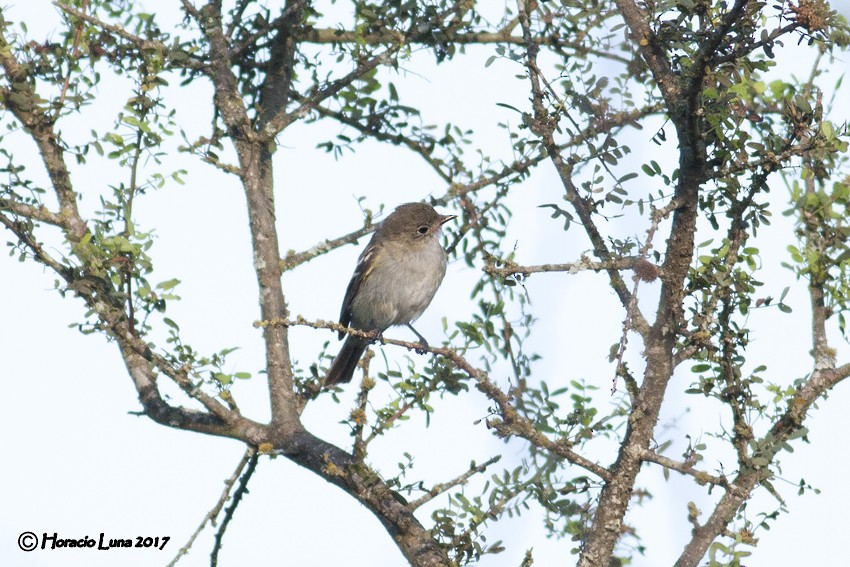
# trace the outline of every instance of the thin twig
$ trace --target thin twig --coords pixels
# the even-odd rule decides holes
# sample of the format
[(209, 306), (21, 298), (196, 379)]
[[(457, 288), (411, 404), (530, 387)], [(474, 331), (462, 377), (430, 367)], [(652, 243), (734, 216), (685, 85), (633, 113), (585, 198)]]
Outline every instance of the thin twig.
[(31, 252), (33, 256), (37, 261), (50, 268), (58, 275), (63, 277), (69, 280), (71, 268), (61, 263), (46, 252), (43, 247), (35, 238), (35, 236), (23, 228), (20, 223), (14, 221), (0, 214), (0, 222), (16, 235), (20, 242), (26, 246)]
[[(661, 221), (667, 218), (671, 212), (679, 206), (678, 200), (674, 199), (662, 209), (652, 209), (651, 223), (647, 233), (646, 241), (640, 249), (638, 258), (644, 269), (633, 273), (633, 288), (631, 292), (631, 300), (627, 308), (626, 316), (623, 322), (621, 335), (616, 357), (616, 369), (612, 384), (611, 395), (616, 393), (618, 377), (623, 376), (625, 379), (627, 374), (625, 370), (623, 360), (628, 340), (628, 332), (634, 327), (634, 315), (637, 309), (637, 294), (640, 283), (644, 278), (649, 279), (646, 268), (648, 264), (647, 256), (652, 247), (653, 240)], [(651, 271), (652, 280), (660, 274), (657, 268)], [(634, 395), (631, 388), (627, 388), (633, 399)]]
[[(362, 461), (366, 458), (368, 440), (364, 440), (363, 435), (364, 427), (367, 422), (366, 413), (366, 409), (368, 402), (369, 393), (375, 387), (375, 381), (369, 378), (367, 370), (361, 383), (355, 406), (350, 415), (351, 421), (354, 423), (353, 432), (354, 439), (353, 454), (357, 460)], [(368, 364), (368, 357), (365, 364)]]
[(137, 35), (131, 33), (121, 26), (108, 23), (62, 2), (56, 1), (53, 4), (63, 11), (93, 25), (105, 30), (126, 40), (143, 50), (152, 49), (164, 51), (168, 50), (164, 44), (160, 42), (146, 39)]
[[(78, 22), (76, 26), (71, 55), (71, 60), (77, 59), (80, 55), (79, 46), (81, 41), (83, 26)], [(68, 73), (65, 77), (57, 105), (57, 114), (64, 104), (67, 91), (70, 85), (71, 73), (71, 66), (69, 61), (69, 68)], [(81, 13), (85, 14), (88, 8), (89, 0), (83, 0), (80, 9)]]
[[(317, 105), (314, 110), (320, 115), (331, 118), (358, 131), (365, 137), (387, 142), (397, 145), (402, 145), (421, 156), (445, 183), (452, 183), (452, 177), (442, 169), (444, 163), (433, 157), (426, 146), (420, 142), (401, 134), (393, 134), (385, 132), (368, 124), (364, 124), (358, 120), (349, 116), (342, 112), (333, 110), (321, 105)], [(306, 98), (300, 95), (294, 95), (295, 99), (303, 103)]]
[(447, 482), (434, 485), (428, 493), (408, 504), (411, 511), (416, 509), (456, 486), (461, 485), (465, 485), (468, 479), (474, 475), (485, 471), (491, 465), (497, 462), (501, 459), (501, 455), (497, 455), (478, 465), (472, 465), (467, 471), (455, 478)]
[(249, 481), (256, 469), (258, 461), (258, 455), (255, 449), (249, 449), (243, 458), (247, 457), (247, 467), (239, 480), (239, 484), (234, 494), (230, 505), (225, 512), (221, 525), (215, 536), (215, 543), (211, 555), (211, 567), (217, 566), (218, 554), (222, 545), (223, 537), (236, 509), (241, 501), (242, 497), (247, 493), (247, 486)]
[(421, 402), (424, 396), (431, 392), (427, 390), (418, 393), (411, 398), (405, 401), (395, 412), (372, 429), (369, 435), (363, 443), (365, 446), (369, 444), (378, 436), (389, 430), (393, 423), (408, 412), (416, 404)]
[(166, 567), (174, 567), (181, 557), (188, 552), (199, 535), (209, 522), (214, 527), (218, 515), (229, 497), (233, 486), (250, 460), (255, 457), (256, 449), (252, 447), (248, 447), (232, 475), (224, 481), (225, 487), (215, 506), (207, 513), (195, 531), (190, 537), (186, 544), (179, 550), (177, 554)]
[(356, 243), (362, 237), (375, 230), (376, 224), (372, 222), (370, 217), (363, 227), (343, 236), (333, 239), (325, 240), (302, 252), (294, 252), (290, 251), (280, 262), (282, 271), (287, 271), (346, 244)]
[[(240, 166), (221, 161), (218, 157), (214, 157), (209, 150), (210, 147), (218, 143), (220, 131), (214, 133), (212, 138), (204, 136), (186, 146), (179, 146), (177, 151), (189, 153), (198, 157), (204, 162), (215, 167), (225, 173), (234, 175), (238, 177), (242, 175), (243, 171)], [(204, 146), (208, 146), (206, 151), (201, 148)]]
[(347, 74), (326, 84), (322, 87), (316, 89), (307, 99), (291, 112), (281, 112), (266, 122), (261, 132), (267, 139), (272, 140), (291, 124), (313, 112), (320, 103), (337, 94), (349, 85), (370, 71), (390, 62), (406, 44), (404, 37), (399, 34), (399, 38), (382, 52), (368, 60), (360, 62)]
[[(356, 31), (334, 29), (308, 28), (303, 28), (295, 31), (294, 38), (304, 43), (331, 44), (361, 42), (368, 45), (381, 45), (388, 44), (394, 41), (393, 35), (387, 31), (366, 34)], [(504, 29), (493, 32), (475, 31), (452, 34), (449, 43), (458, 45), (483, 44), (524, 45), (525, 41), (522, 37), (513, 35)], [(590, 47), (587, 42), (578, 42), (565, 40), (557, 35), (553, 34), (548, 36), (535, 36), (532, 40), (536, 45), (558, 49), (573, 49), (584, 54), (594, 55), (603, 58), (625, 64), (630, 63), (630, 58)], [(409, 44), (427, 45), (434, 43), (433, 34), (429, 33), (415, 36), (408, 39)]]
[(693, 463), (684, 462), (680, 462), (659, 454), (651, 450), (647, 449), (643, 451), (642, 458), (645, 461), (655, 463), (664, 467), (694, 478), (698, 484), (702, 485), (709, 484), (723, 487), (728, 490), (734, 489), (726, 477), (717, 476), (695, 469)]
[(481, 269), (487, 274), (504, 277), (515, 275), (529, 275), (535, 273), (558, 272), (566, 272), (572, 274), (584, 271), (623, 270), (634, 268), (640, 257), (634, 256), (632, 257), (622, 257), (604, 261), (592, 261), (585, 257), (576, 262), (556, 264), (546, 264), (527, 266), (523, 266), (510, 261), (506, 262), (504, 266), (486, 265)]

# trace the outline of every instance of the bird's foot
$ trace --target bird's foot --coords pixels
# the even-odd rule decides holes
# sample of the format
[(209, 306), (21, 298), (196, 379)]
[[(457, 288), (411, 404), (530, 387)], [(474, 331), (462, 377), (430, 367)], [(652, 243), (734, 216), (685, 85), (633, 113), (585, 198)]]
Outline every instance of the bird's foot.
[(409, 323), (405, 325), (418, 337), (421, 347), (415, 348), (416, 353), (421, 355), (426, 353), (429, 345), (426, 339)]

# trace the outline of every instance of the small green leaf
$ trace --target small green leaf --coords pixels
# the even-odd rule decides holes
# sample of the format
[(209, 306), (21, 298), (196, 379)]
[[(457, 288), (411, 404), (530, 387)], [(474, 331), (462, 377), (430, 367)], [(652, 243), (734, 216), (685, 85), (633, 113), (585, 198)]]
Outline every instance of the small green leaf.
[(521, 111), (513, 106), (510, 105), (505, 103), (497, 102), (496, 105), (502, 107), (512, 110), (518, 113), (522, 114), (522, 111)]
[(175, 287), (181, 283), (179, 279), (173, 278), (174, 279), (167, 280), (156, 285), (156, 287), (161, 290), (166, 291), (171, 289)]
[(232, 383), (232, 375), (219, 372), (213, 372), (211, 377), (222, 385), (228, 385)]

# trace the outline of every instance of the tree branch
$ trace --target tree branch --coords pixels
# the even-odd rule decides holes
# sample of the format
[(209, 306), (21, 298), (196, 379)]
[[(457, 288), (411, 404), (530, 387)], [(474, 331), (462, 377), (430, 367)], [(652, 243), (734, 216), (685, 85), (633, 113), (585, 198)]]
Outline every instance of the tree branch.
[[(364, 124), (348, 116), (341, 112), (335, 111), (317, 104), (315, 111), (322, 116), (329, 117), (343, 124), (359, 131), (363, 136), (381, 141), (389, 142), (395, 145), (403, 145), (424, 159), (444, 182), (451, 183), (453, 178), (441, 169), (442, 162), (433, 158), (427, 148), (422, 143), (401, 134), (390, 134)], [(306, 101), (302, 95), (296, 98), (302, 102)]]
[(703, 42), (694, 57), (691, 68), (693, 72), (689, 80), (685, 97), (691, 98), (701, 91), (706, 73), (710, 70), (713, 57), (724, 38), (747, 5), (750, 0), (736, 0), (734, 4), (724, 16), (720, 24), (713, 30), (708, 39)]
[(661, 221), (667, 218), (672, 211), (679, 207), (677, 202), (674, 198), (668, 205), (661, 209), (652, 208), (650, 228), (648, 228), (646, 240), (639, 250), (639, 257), (634, 266), (633, 285), (631, 293), (631, 300), (628, 306), (616, 355), (616, 370), (611, 390), (612, 396), (616, 391), (618, 377), (622, 376), (626, 382), (627, 390), (633, 401), (637, 393), (634, 379), (628, 372), (623, 362), (628, 340), (628, 332), (634, 328), (647, 342), (650, 327), (640, 327), (641, 320), (635, 320), (635, 314), (639, 313), (637, 309), (637, 293), (641, 281), (653, 281), (660, 275), (661, 271), (658, 267), (646, 260), (649, 253), (653, 246), (653, 240)]
[(258, 128), (260, 129), (275, 117), (284, 113), (291, 99), (291, 89), (294, 76), (294, 69), (297, 41), (293, 36), (293, 31), (297, 25), (301, 24), (309, 3), (302, 0), (286, 0), (282, 13), (275, 23), (276, 34), (269, 49), (270, 55), (266, 67), (266, 74), (260, 94), (259, 103)]
[(680, 91), (672, 72), (664, 47), (660, 45), (658, 39), (649, 26), (650, 17), (632, 0), (615, 0), (618, 9), (630, 31), (633, 39), (637, 44), (641, 54), (655, 80), (660, 87), (662, 95), (666, 103), (667, 108), (674, 108), (678, 103)]
[[(364, 34), (355, 31), (324, 28), (300, 28), (294, 32), (294, 37), (305, 43), (326, 44), (335, 44), (361, 42), (367, 45), (383, 45), (392, 43), (394, 39), (393, 32), (386, 31)], [(526, 41), (520, 36), (511, 35), (511, 29), (504, 28), (495, 32), (473, 31), (450, 34), (446, 42), (460, 45), (481, 44), (524, 45)], [(626, 64), (630, 62), (629, 58), (589, 47), (586, 42), (566, 40), (553, 33), (551, 36), (535, 36), (532, 41), (536, 45), (561, 49), (571, 49), (579, 53), (593, 55), (613, 61)], [(438, 42), (431, 33), (413, 35), (408, 41), (409, 44), (434, 45)]]
[(307, 96), (305, 101), (296, 108), (290, 112), (280, 112), (266, 121), (263, 125), (261, 132), (267, 139), (272, 140), (282, 131), (291, 124), (315, 110), (318, 105), (325, 100), (337, 94), (344, 88), (370, 71), (390, 61), (404, 45), (404, 39), (401, 35), (396, 43), (379, 54), (357, 64), (354, 69), (345, 75), (321, 87), (317, 88)]
[(650, 29), (648, 15), (631, 0), (615, 0), (619, 10), (639, 45), (642, 55), (660, 88), (679, 137), (680, 154), (677, 185), (674, 196), (677, 207), (674, 212), (666, 251), (659, 302), (654, 323), (649, 331), (644, 351), (647, 363), (643, 382), (633, 403), (626, 430), (610, 480), (603, 487), (587, 540), (580, 556), (579, 567), (598, 567), (606, 563), (622, 533), (623, 519), (630, 504), (633, 488), (642, 463), (642, 455), (649, 447), (673, 367), (673, 350), (684, 319), (683, 307), (684, 283), (693, 256), (698, 192), (705, 175), (704, 149), (698, 153), (691, 121), (697, 119), (695, 109), (682, 108), (679, 87), (667, 61), (664, 49)]
[[(82, 298), (104, 324), (109, 333), (117, 342), (146, 414), (157, 422), (173, 427), (221, 436), (251, 439), (263, 439), (258, 432), (260, 425), (235, 415), (190, 382), (184, 371), (176, 370), (160, 356), (152, 353), (148, 345), (131, 330), (119, 300), (107, 281), (94, 276), (78, 276), (74, 268), (62, 264), (50, 256), (28, 231), (15, 222), (0, 214), (0, 222), (13, 232), (31, 252), (36, 260), (51, 269), (66, 281), (69, 288)], [(211, 413), (171, 406), (161, 397), (152, 365), (152, 361), (190, 396), (203, 404)]]
[(219, 530), (215, 533), (214, 545), (211, 554), (211, 567), (216, 567), (218, 559), (218, 554), (220, 550), (225, 532), (243, 496), (248, 492), (247, 488), (248, 484), (256, 469), (258, 462), (258, 456), (256, 450), (249, 448), (246, 452), (242, 462), (247, 462), (244, 472), (239, 479), (239, 484), (233, 495), (231, 504), (226, 511)]
[[(281, 274), (279, 244), (275, 220), (274, 188), (271, 157), (272, 153), (268, 141), (256, 136), (231, 65), (228, 40), (222, 29), (220, 6), (210, 3), (199, 13), (187, 2), (183, 2), (187, 13), (198, 22), (209, 43), (209, 74), (215, 89), (215, 105), (226, 126), (236, 148), (242, 173), (241, 178), (247, 201), (254, 256), (254, 267), (259, 289), (260, 309), (262, 318), (286, 317), (287, 311), (280, 280)], [(285, 328), (265, 329), (266, 364), (272, 413), (272, 427), (291, 434), (302, 429), (297, 408), (298, 404), (294, 393), (287, 332)]]
[(215, 506), (205, 515), (202, 521), (186, 543), (177, 553), (175, 557), (168, 563), (167, 567), (174, 567), (177, 563), (191, 548), (198, 536), (203, 530), (208, 523), (215, 525), (216, 519), (221, 510), (230, 496), (230, 493), (234, 485), (239, 478), (246, 465), (250, 462), (256, 463), (256, 450), (252, 447), (248, 447), (232, 475), (224, 481), (225, 487)]
[(19, 242), (29, 249), (36, 261), (51, 269), (58, 275), (67, 281), (70, 279), (72, 268), (60, 262), (47, 253), (31, 232), (18, 221), (9, 218), (4, 215), (0, 215), (0, 222), (18, 238)]
[(659, 454), (651, 450), (646, 449), (641, 456), (644, 461), (655, 463), (664, 467), (694, 478), (699, 485), (704, 485), (709, 484), (719, 486), (728, 490), (733, 488), (726, 477), (718, 477), (694, 468), (695, 462), (679, 462)]
[(293, 442), (289, 443), (285, 453), (287, 457), (342, 489), (360, 502), (378, 518), (410, 564), (414, 567), (443, 567), (450, 564), (446, 552), (416, 518), (413, 512), (398, 494), (388, 487), (376, 472), (350, 454), (304, 431), (295, 435)]
[(557, 264), (546, 264), (527, 266), (523, 266), (511, 261), (498, 260), (496, 264), (505, 264), (501, 266), (490, 264), (486, 265), (481, 269), (486, 273), (496, 276), (505, 277), (518, 274), (526, 276), (535, 273), (558, 272), (565, 272), (572, 274), (584, 271), (633, 270), (640, 262), (641, 258), (638, 256), (616, 257), (606, 261), (592, 261), (585, 257), (576, 262)]
[(286, 256), (280, 262), (281, 270), (285, 272), (290, 270), (317, 257), (325, 254), (333, 250), (346, 244), (356, 243), (359, 239), (375, 230), (375, 225), (369, 217), (363, 227), (343, 236), (333, 239), (323, 241), (302, 252), (289, 251)]
[[(815, 369), (810, 378), (798, 388), (797, 393), (789, 400), (787, 409), (776, 421), (768, 433), (764, 437), (753, 442), (753, 446), (762, 449), (752, 457), (757, 456), (771, 464), (777, 454), (782, 450), (789, 440), (799, 433), (811, 406), (836, 384), (850, 377), (850, 363), (837, 368)], [(757, 484), (772, 475), (770, 468), (745, 464), (704, 525), (694, 527), (692, 540), (687, 544), (674, 567), (697, 567), (713, 541), (727, 530), (740, 506), (746, 501)]]
[(459, 485), (465, 485), (469, 478), (476, 474), (483, 472), (491, 465), (499, 461), (501, 456), (497, 455), (478, 465), (472, 464), (469, 470), (448, 482), (435, 484), (427, 494), (407, 504), (411, 510), (415, 510), (434, 499), (434, 498)]
[(18, 201), (15, 199), (7, 197), (0, 197), (0, 211), (7, 211), (15, 215), (27, 218), (62, 228), (66, 227), (58, 214), (52, 212), (43, 205), (32, 205)]
[(165, 45), (158, 41), (147, 39), (129, 32), (122, 26), (110, 24), (96, 17), (60, 1), (54, 1), (53, 4), (64, 12), (80, 20), (109, 32), (129, 42), (136, 46), (141, 50), (155, 50), (163, 53), (168, 51)]
[[(819, 268), (808, 271), (810, 303), (812, 311), (812, 355), (815, 361), (815, 368), (835, 367), (835, 350), (829, 346), (826, 331), (826, 321), (829, 315), (826, 305), (825, 282), (827, 269)], [(823, 228), (817, 221), (817, 216), (809, 211), (804, 210), (800, 212), (803, 221), (803, 236), (807, 247), (822, 253), (825, 248), (823, 241)], [(818, 194), (814, 175), (804, 176), (805, 194), (814, 197)], [(813, 171), (813, 161), (808, 151), (804, 156), (804, 164)]]
[(79, 242), (88, 231), (87, 226), (80, 216), (77, 207), (77, 197), (71, 185), (69, 172), (64, 159), (64, 151), (53, 129), (53, 120), (35, 103), (38, 99), (28, 69), (17, 61), (13, 55), (14, 51), (5, 38), (4, 30), (0, 28), (0, 64), (3, 68), (11, 89), (17, 96), (6, 96), (4, 103), (22, 124), (36, 144), (59, 202), (60, 210), (58, 216), (66, 230), (66, 234), (71, 242)]

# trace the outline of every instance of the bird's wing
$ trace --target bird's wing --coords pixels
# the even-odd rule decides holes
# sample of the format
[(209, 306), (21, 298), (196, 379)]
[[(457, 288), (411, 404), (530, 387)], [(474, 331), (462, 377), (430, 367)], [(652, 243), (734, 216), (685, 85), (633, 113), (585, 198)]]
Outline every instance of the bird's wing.
[[(374, 265), (373, 257), (377, 250), (377, 247), (371, 242), (360, 256), (354, 273), (348, 285), (341, 309), (339, 323), (344, 326), (349, 326), (352, 318), (352, 303), (362, 284), (368, 277)], [(344, 337), (344, 333), (340, 332), (339, 336), (340, 340)]]

